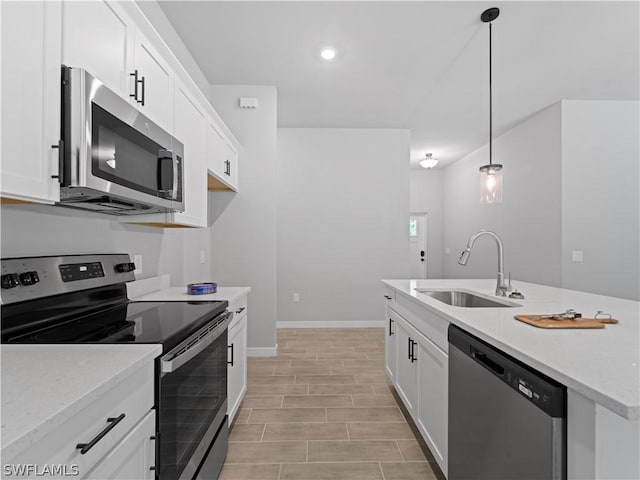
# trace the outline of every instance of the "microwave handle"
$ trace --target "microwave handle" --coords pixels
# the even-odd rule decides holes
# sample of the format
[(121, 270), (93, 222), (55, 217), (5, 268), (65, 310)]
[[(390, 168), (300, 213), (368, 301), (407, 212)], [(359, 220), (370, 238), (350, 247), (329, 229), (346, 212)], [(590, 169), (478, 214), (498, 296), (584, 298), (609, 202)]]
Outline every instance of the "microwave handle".
[(173, 185), (171, 195), (172, 199), (176, 200), (178, 197), (178, 170), (179, 166), (178, 161), (178, 157), (175, 152), (171, 151), (173, 166)]
[[(159, 159), (164, 160), (171, 158), (172, 164), (172, 171), (173, 175), (172, 182), (172, 189), (168, 191), (168, 192), (173, 200), (177, 197), (178, 177), (178, 159), (176, 154), (171, 150), (161, 150), (159, 153)], [(159, 170), (158, 175), (159, 175), (158, 180), (159, 188), (161, 185), (161, 170)]]

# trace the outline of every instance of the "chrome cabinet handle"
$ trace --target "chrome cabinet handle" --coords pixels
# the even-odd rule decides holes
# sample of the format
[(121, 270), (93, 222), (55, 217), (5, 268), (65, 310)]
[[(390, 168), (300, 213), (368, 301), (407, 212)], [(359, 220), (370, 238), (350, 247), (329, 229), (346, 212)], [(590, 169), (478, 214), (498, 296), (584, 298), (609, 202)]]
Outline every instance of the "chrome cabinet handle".
[(123, 413), (117, 417), (110, 417), (106, 419), (109, 424), (88, 443), (80, 443), (76, 445), (76, 449), (80, 449), (80, 453), (83, 455), (89, 451), (120, 422), (125, 418), (125, 414)]
[(242, 307), (235, 311), (236, 314), (238, 314), (242, 313), (245, 309), (245, 307)]
[(384, 298), (388, 300), (390, 300), (393, 298), (387, 295), (384, 295)]
[(389, 336), (395, 335), (394, 334), (394, 332), (392, 330), (392, 323), (394, 322), (390, 317), (389, 320)]

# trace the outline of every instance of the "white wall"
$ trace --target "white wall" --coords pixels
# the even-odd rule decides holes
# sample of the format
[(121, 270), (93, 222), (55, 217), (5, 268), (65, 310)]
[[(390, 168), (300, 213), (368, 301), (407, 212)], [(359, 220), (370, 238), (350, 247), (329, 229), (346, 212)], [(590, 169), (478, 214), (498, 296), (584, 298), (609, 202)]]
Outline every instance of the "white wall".
[[(451, 254), (444, 257), (444, 277), (449, 278), (492, 278), (496, 272), (496, 247), (490, 239), (480, 239), (474, 248), (468, 267), (457, 266), (457, 259), (470, 234), (482, 228), (493, 229), (503, 238), (505, 245), (505, 269), (512, 272), (515, 279), (637, 300), (640, 296), (640, 202), (639, 103), (630, 101), (561, 101), (537, 113), (494, 141), (494, 162), (504, 164), (504, 203), (497, 205), (479, 205), (478, 167), (488, 161), (488, 146), (482, 147), (444, 170), (444, 244), (451, 249)], [(572, 262), (572, 251), (584, 251), (584, 262)]]
[(467, 267), (458, 266), (457, 261), (470, 235), (481, 229), (493, 230), (503, 238), (505, 249), (505, 274), (510, 271), (515, 279), (561, 287), (562, 270), (561, 249), (562, 217), (561, 196), (561, 109), (559, 102), (537, 113), (498, 138), (494, 140), (494, 163), (503, 163), (503, 203), (495, 205), (479, 205), (479, 166), (488, 163), (488, 144), (445, 169), (444, 174), (444, 246), (452, 251), (444, 257), (444, 274), (446, 278), (495, 278), (497, 270), (497, 249), (492, 238), (481, 238), (475, 245)]
[[(263, 86), (211, 86), (210, 93), (213, 106), (222, 117), (242, 145), (239, 163), (239, 193), (211, 192), (209, 207), (212, 224), (212, 270), (214, 280), (225, 285), (248, 286), (252, 288), (248, 302), (249, 315), (248, 344), (251, 349), (273, 349), (276, 344), (276, 153), (277, 127), (277, 95), (275, 87)], [(259, 107), (255, 110), (240, 110), (239, 97), (257, 97)], [(268, 351), (254, 350), (254, 354)]]
[[(639, 273), (640, 253), (639, 221), (640, 129), (639, 122), (640, 110), (638, 102), (562, 101), (563, 180), (562, 185), (563, 234), (563, 287), (637, 300), (640, 296), (640, 277)], [(572, 262), (571, 255), (572, 250), (584, 251), (584, 261), (580, 263)]]
[(128, 253), (132, 256), (138, 254), (143, 255), (143, 270), (135, 275), (138, 279), (164, 274), (171, 274), (173, 284), (182, 285), (185, 277), (193, 273), (190, 267), (183, 262), (183, 249), (201, 250), (208, 247), (208, 229), (203, 231), (206, 239), (199, 243), (189, 240), (185, 245), (183, 229), (166, 229), (138, 226), (119, 223), (108, 215), (92, 213), (60, 207), (41, 205), (2, 205), (1, 210), (1, 257), (9, 257), (50, 255), (104, 253)]
[[(409, 132), (405, 130), (383, 129), (292, 129), (278, 129), (278, 214), (277, 285), (279, 322), (303, 321), (310, 322), (379, 322), (383, 318), (382, 285), (379, 281), (384, 278), (406, 278), (409, 271), (408, 246), (409, 180)], [(300, 293), (300, 303), (292, 303), (292, 293)]]
[(443, 278), (443, 257), (444, 253), (443, 240), (443, 169), (430, 170), (420, 169), (410, 169), (410, 212), (415, 213), (427, 213), (427, 278)]

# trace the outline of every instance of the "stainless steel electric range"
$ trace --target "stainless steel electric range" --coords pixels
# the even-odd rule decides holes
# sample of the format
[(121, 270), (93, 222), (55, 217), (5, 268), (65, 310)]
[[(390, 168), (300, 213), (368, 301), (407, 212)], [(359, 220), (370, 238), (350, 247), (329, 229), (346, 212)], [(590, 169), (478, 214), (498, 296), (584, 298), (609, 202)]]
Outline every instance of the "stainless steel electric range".
[(14, 258), (1, 260), (1, 283), (2, 317), (1, 340), (3, 344), (142, 343), (163, 344), (163, 355), (156, 360), (155, 404), (157, 424), (156, 477), (160, 480), (175, 480), (214, 479), (218, 476), (227, 453), (228, 423), (227, 415), (227, 328), (234, 314), (227, 311), (228, 302), (134, 302), (127, 298), (126, 282), (134, 280), (134, 265), (127, 254), (104, 254)]

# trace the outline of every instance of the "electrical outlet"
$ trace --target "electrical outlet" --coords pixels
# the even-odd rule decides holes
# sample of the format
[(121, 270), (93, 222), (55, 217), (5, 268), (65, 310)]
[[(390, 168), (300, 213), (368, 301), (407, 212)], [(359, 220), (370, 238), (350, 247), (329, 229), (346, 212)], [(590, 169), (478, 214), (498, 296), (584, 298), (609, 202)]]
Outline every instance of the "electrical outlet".
[(200, 264), (204, 264), (205, 262), (205, 252), (206, 251), (202, 250), (200, 252)]
[(575, 262), (583, 262), (583, 251), (572, 251), (572, 261)]
[(135, 273), (137, 275), (141, 275), (143, 270), (142, 266), (143, 264), (143, 259), (142, 255), (134, 255)]
[(300, 301), (300, 297), (299, 293), (293, 293), (293, 301), (294, 303), (298, 303)]

